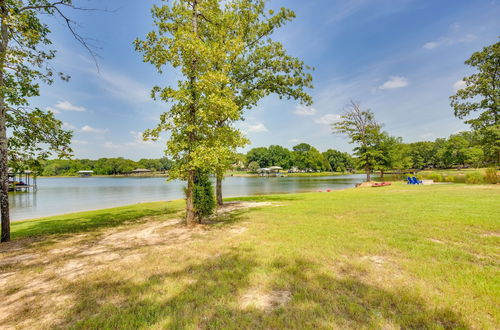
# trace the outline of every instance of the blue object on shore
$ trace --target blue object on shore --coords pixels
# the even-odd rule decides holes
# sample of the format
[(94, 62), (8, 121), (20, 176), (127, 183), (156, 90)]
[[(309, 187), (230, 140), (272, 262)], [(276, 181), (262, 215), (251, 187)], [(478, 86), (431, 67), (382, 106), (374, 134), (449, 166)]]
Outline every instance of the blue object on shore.
[(415, 177), (412, 178), (413, 184), (417, 184), (418, 186), (418, 184), (422, 184), (422, 181), (419, 180)]
[(422, 184), (422, 181), (419, 180), (415, 177), (409, 177), (409, 176), (405, 179), (407, 179), (407, 184), (415, 185)]

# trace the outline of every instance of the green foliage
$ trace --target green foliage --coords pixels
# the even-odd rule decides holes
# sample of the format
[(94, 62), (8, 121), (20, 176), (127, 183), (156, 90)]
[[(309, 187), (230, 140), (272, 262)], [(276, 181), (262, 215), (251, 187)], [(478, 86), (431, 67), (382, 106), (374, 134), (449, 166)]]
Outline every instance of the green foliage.
[(259, 163), (255, 162), (257, 161), (252, 161), (248, 166), (248, 170), (253, 173), (257, 173), (257, 171), (261, 168), (259, 164)]
[(473, 173), (467, 173), (465, 177), (465, 183), (470, 184), (479, 184), (483, 183), (483, 176), (481, 173), (475, 172), (471, 172)]
[(196, 218), (200, 220), (212, 215), (214, 211), (216, 206), (216, 202), (213, 188), (212, 183), (207, 172), (197, 171), (195, 176), (193, 193), (194, 203)]
[(267, 148), (265, 147), (257, 147), (259, 148), (254, 148), (250, 150), (247, 154), (247, 161), (249, 164), (252, 163), (257, 163), (259, 167), (260, 168), (272, 166), (270, 156)]
[(370, 173), (382, 165), (383, 160), (383, 152), (380, 145), (381, 137), (381, 125), (376, 122), (373, 113), (369, 110), (362, 110), (359, 103), (351, 102), (350, 106), (342, 116), (342, 120), (333, 124), (332, 127), (335, 133), (343, 134), (347, 136), (352, 144), (356, 144), (355, 151), (357, 167), (366, 171), (368, 181), (370, 178)]
[[(488, 155), (499, 165), (500, 161), (500, 55), (500, 41), (494, 44), (486, 47), (481, 51), (476, 52), (464, 63), (478, 70), (478, 72), (464, 78), (465, 87), (457, 91), (456, 94), (450, 97), (451, 105), (454, 109), (455, 116), (461, 119), (466, 119), (466, 123), (471, 125), (473, 129), (481, 133), (483, 140), (483, 144), (488, 146)], [(476, 112), (480, 112), (479, 116), (472, 118), (469, 117)]]
[[(70, 141), (73, 133), (62, 129), (62, 122), (55, 118), (54, 113), (29, 106), (29, 99), (40, 95), (40, 81), (51, 85), (58, 74), (64, 80), (69, 80), (68, 76), (55, 72), (50, 63), (55, 58), (56, 50), (49, 49), (52, 42), (49, 38), (50, 28), (40, 20), (42, 15), (64, 15), (59, 11), (61, 6), (72, 8), (72, 0), (66, 0), (55, 2), (43, 0), (20, 0), (18, 1), (3, 1), (0, 10), (2, 32), (0, 36), (0, 69), (1, 73), (0, 86), (0, 105), (2, 109), (0, 121), (7, 128), (9, 165), (17, 169), (32, 167), (39, 161), (45, 159), (54, 154), (60, 157), (67, 157), (71, 155)], [(72, 20), (68, 20), (68, 24), (72, 24)], [(1, 147), (5, 147), (2, 140)]]
[(495, 184), (500, 183), (500, 175), (495, 167), (489, 167), (491, 168), (487, 168), (485, 171), (484, 181), (491, 184)]
[(293, 147), (293, 165), (301, 170), (312, 171), (318, 171), (327, 170), (323, 155), (315, 148), (307, 143), (302, 143)]
[(431, 173), (424, 176), (425, 179), (433, 180), (435, 182), (443, 182), (444, 180), (442, 175), (437, 173)]
[[(230, 124), (243, 118), (243, 110), (255, 106), (260, 99), (272, 93), (311, 104), (311, 98), (303, 89), (311, 86), (312, 76), (304, 72), (306, 68), (302, 61), (287, 55), (282, 44), (271, 39), (272, 33), (296, 16), (293, 11), (283, 8), (273, 14), (267, 13), (265, 0), (246, 1), (242, 0), (225, 4), (217, 0), (194, 1), (180, 0), (153, 7), (153, 15), (157, 29), (149, 33), (144, 41), (136, 40), (136, 49), (144, 54), (144, 61), (152, 63), (161, 74), (165, 65), (170, 65), (181, 72), (185, 79), (179, 81), (176, 89), (169, 87), (154, 87), (153, 96), (173, 104), (168, 111), (161, 116), (160, 123), (156, 128), (145, 133), (146, 138), (157, 139), (161, 131), (170, 131), (170, 138), (167, 144), (167, 153), (176, 161), (171, 177), (185, 179), (189, 171), (199, 169), (213, 170), (226, 167), (234, 148), (244, 145), (246, 141), (238, 130)], [(227, 42), (227, 31), (231, 31), (231, 42)]]
[(445, 182), (448, 182), (452, 183), (450, 182), (455, 182), (455, 177), (453, 176), (445, 176), (444, 179)]

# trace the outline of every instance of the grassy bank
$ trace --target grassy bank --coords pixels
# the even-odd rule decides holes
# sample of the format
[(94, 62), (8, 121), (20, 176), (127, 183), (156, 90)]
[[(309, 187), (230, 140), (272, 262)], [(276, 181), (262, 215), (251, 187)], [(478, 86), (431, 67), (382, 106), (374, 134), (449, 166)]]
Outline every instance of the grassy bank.
[[(239, 198), (243, 203), (235, 204), (208, 224), (188, 229), (177, 223), (182, 214), (182, 202), (144, 204), (13, 224), (15, 242), (0, 246), (0, 280), (3, 290), (0, 294), (0, 325), (30, 328), (54, 327), (93, 328), (248, 328), (321, 328), (498, 328), (500, 321), (498, 306), (500, 302), (499, 263), (500, 226), (497, 207), (500, 200), (500, 186), (460, 185), (409, 186), (398, 184), (390, 187), (352, 189), (336, 192)], [(52, 235), (59, 223), (64, 230)]]

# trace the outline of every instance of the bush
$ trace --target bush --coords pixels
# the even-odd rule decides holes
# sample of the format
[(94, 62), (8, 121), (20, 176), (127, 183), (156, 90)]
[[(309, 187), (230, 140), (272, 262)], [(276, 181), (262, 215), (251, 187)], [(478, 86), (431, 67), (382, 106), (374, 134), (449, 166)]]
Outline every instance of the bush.
[(455, 177), (453, 176), (447, 176), (443, 179), (445, 179), (445, 182), (455, 182)]
[(426, 176), (427, 179), (432, 180), (435, 182), (443, 182), (443, 176), (437, 173), (431, 173)]
[(248, 165), (248, 170), (251, 172), (255, 173), (260, 169), (260, 165), (257, 162), (253, 161)]
[(491, 167), (491, 168), (486, 169), (484, 178), (485, 182), (492, 184), (496, 184), (500, 182), (500, 175), (499, 175), (497, 170), (495, 167)]
[(208, 173), (201, 171), (197, 171), (195, 178), (194, 191), (193, 189), (194, 206), (197, 217), (200, 220), (209, 216), (213, 214), (216, 204), (213, 187), (209, 177)]
[(465, 183), (470, 184), (479, 184), (483, 182), (483, 177), (480, 173), (476, 172), (474, 172), (466, 174), (465, 179)]

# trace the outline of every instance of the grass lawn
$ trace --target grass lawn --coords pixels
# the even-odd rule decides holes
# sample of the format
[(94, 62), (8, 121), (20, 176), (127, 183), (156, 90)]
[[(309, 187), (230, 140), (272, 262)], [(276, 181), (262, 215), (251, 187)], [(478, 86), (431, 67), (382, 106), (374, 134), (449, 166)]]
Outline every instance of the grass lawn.
[(500, 327), (500, 219), (498, 208), (500, 201), (500, 185), (469, 186), (460, 184), (421, 186), (397, 184), (390, 187), (352, 189), (328, 193), (316, 193), (239, 198), (209, 224), (187, 229), (178, 223), (182, 213), (182, 201), (146, 204), (31, 221), (13, 223), (14, 241), (0, 246), (0, 324), (7, 327), (34, 328), (106, 328), (115, 329), (158, 328), (196, 329), (200, 328), (267, 329), (290, 328), (302, 329), (361, 328), (464, 328), (491, 329)]

